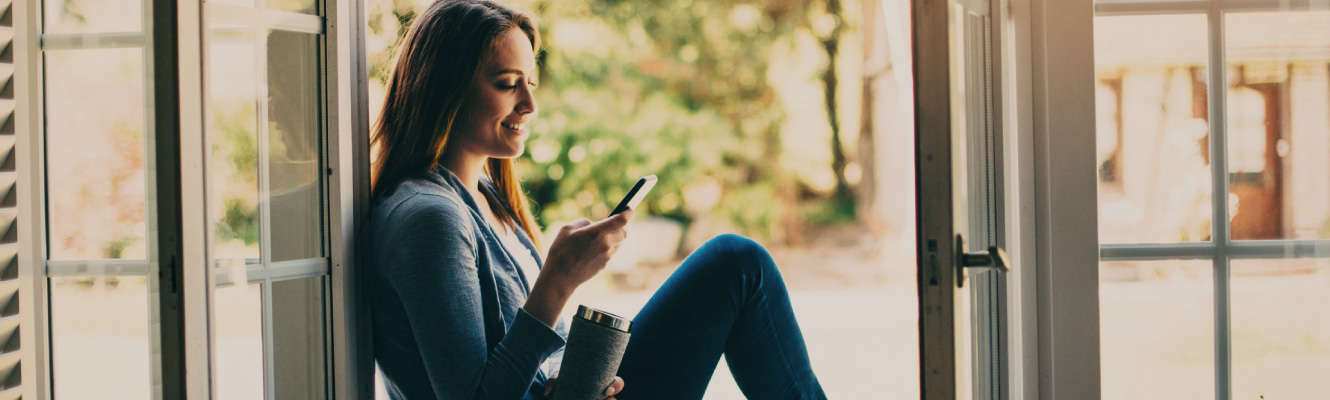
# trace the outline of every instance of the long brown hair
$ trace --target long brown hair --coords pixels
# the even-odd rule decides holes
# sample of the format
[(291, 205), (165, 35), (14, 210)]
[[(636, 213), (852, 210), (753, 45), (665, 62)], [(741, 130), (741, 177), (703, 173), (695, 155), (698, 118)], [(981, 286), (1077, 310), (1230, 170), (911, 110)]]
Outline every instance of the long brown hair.
[[(434, 3), (417, 17), (399, 46), (384, 105), (371, 137), (371, 145), (378, 149), (371, 180), (371, 198), (377, 201), (404, 180), (430, 173), (438, 166), (467, 95), (478, 83), (484, 67), (499, 36), (510, 29), (520, 29), (531, 39), (533, 51), (539, 51), (540, 41), (533, 17), (487, 0), (441, 0)], [(486, 198), (494, 212), (511, 228), (514, 221), (535, 241), (538, 228), (516, 174), (513, 159), (490, 158), (485, 166), (485, 173), (497, 188), (501, 199)], [(499, 200), (508, 207), (495, 204)]]

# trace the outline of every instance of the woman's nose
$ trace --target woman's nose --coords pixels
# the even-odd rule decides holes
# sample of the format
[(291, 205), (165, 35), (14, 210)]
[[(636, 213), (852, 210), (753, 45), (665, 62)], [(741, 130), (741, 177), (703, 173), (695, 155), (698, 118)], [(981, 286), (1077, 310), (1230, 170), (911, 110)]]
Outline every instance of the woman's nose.
[(525, 86), (527, 87), (523, 90), (516, 108), (516, 111), (521, 114), (533, 114), (537, 111), (538, 107), (534, 94), (530, 86)]

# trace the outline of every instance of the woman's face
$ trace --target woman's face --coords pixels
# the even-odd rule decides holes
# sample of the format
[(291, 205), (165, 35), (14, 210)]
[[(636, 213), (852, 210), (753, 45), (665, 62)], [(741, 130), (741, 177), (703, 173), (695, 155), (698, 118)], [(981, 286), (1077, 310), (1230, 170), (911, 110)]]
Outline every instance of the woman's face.
[(537, 104), (533, 94), (536, 85), (535, 78), (536, 65), (531, 41), (521, 29), (510, 29), (496, 40), (489, 63), (483, 67), (480, 80), (463, 105), (456, 128), (454, 145), (460, 150), (472, 155), (499, 158), (512, 158), (523, 154), (525, 140), (528, 135), (528, 123), (536, 116)]

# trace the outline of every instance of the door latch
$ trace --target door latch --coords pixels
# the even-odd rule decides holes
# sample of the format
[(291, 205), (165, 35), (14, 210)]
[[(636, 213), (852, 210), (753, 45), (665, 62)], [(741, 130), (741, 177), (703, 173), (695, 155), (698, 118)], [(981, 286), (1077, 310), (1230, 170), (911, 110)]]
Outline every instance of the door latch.
[(956, 247), (957, 283), (958, 288), (962, 287), (966, 276), (966, 268), (971, 268), (979, 270), (994, 270), (1002, 272), (1008, 272), (1010, 263), (1008, 256), (1002, 248), (997, 246), (989, 246), (987, 250), (972, 252), (966, 252), (963, 235), (957, 234), (955, 242)]

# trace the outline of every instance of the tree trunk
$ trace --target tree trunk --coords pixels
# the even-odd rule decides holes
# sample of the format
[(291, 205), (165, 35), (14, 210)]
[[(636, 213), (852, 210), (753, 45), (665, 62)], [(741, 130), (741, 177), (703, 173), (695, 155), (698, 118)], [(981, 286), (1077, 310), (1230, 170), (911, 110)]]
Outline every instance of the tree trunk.
[(828, 60), (827, 66), (822, 75), (825, 99), (826, 111), (831, 131), (832, 166), (836, 180), (836, 187), (832, 199), (839, 205), (853, 205), (855, 201), (850, 186), (845, 177), (845, 170), (849, 162), (840, 137), (840, 128), (838, 119), (837, 90), (838, 81), (837, 70), (837, 62), (840, 38), (843, 28), (842, 9), (840, 0), (828, 0), (826, 12), (832, 16), (835, 24), (828, 36), (820, 39)]

